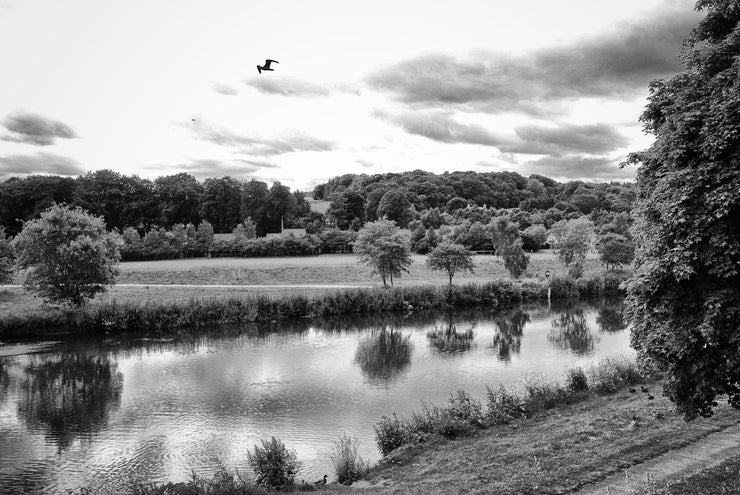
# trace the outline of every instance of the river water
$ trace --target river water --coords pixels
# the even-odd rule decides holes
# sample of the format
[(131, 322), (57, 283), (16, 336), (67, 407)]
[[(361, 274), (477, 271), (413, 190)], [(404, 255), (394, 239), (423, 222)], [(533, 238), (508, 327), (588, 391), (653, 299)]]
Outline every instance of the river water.
[(384, 415), (421, 409), (422, 401), (443, 405), (453, 391), (463, 388), (484, 402), (487, 385), (517, 387), (531, 375), (561, 381), (568, 367), (587, 366), (608, 355), (632, 355), (623, 319), (622, 300), (557, 307), (530, 305), (499, 311), (457, 311), (453, 313), (370, 316), (284, 323), (214, 331), (172, 340), (133, 339), (77, 339), (27, 344), (0, 344), (0, 493), (64, 493), (85, 486), (110, 488), (111, 493), (134, 482), (187, 481), (193, 471), (208, 477), (220, 463), (249, 475), (246, 451), (273, 434), (296, 452), (303, 465), (298, 477), (313, 480), (334, 472), (328, 453), (343, 433), (359, 438), (362, 456), (374, 462), (379, 458), (372, 426)]

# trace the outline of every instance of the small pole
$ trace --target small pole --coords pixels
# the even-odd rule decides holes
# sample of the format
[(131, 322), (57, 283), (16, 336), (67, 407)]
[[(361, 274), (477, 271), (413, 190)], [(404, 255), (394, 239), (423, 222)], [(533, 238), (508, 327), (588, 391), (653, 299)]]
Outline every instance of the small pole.
[(548, 287), (547, 286), (548, 306), (548, 310), (552, 309), (551, 308), (551, 288), (549, 280), (550, 273), (549, 270), (546, 270), (545, 275), (547, 281)]

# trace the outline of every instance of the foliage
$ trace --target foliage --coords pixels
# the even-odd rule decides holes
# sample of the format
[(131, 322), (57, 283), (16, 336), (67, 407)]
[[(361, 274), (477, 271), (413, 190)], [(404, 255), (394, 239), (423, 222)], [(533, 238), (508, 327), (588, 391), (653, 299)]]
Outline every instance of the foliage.
[(521, 240), (517, 239), (516, 241), (506, 246), (502, 253), (505, 267), (514, 278), (518, 278), (525, 272), (529, 262), (530, 257), (524, 253)]
[(450, 287), (452, 284), (453, 277), (458, 271), (474, 273), (474, 264), (472, 260), (472, 253), (463, 246), (449, 241), (450, 240), (443, 240), (430, 253), (426, 261), (427, 266), (434, 270), (443, 270), (448, 273)]
[(358, 253), (360, 262), (367, 264), (371, 267), (373, 274), (380, 274), (385, 288), (387, 279), (393, 287), (393, 277), (399, 277), (403, 271), (408, 271), (408, 267), (412, 263), (408, 238), (400, 233), (394, 222), (389, 220), (379, 220), (367, 224), (358, 232), (358, 236), (354, 246), (354, 251)]
[(572, 368), (567, 370), (566, 377), (566, 387), (569, 391), (574, 392), (580, 392), (588, 390), (588, 380), (585, 373), (582, 368)]
[(492, 236), (493, 238), (493, 243), (497, 256), (502, 256), (507, 247), (513, 244), (519, 237), (519, 232), (518, 225), (511, 223), (509, 216), (502, 216), (492, 220), (493, 230)]
[(378, 206), (377, 213), (377, 218), (386, 218), (397, 223), (401, 228), (405, 228), (410, 220), (414, 219), (411, 210), (411, 204), (405, 191), (398, 189), (393, 189), (383, 195)]
[(628, 311), (632, 327), (632, 345), (643, 359), (655, 364), (668, 375), (663, 390), (688, 419), (711, 416), (719, 396), (725, 395), (733, 407), (740, 408), (740, 293), (740, 95), (737, 85), (740, 77), (737, 55), (740, 51), (740, 10), (736, 0), (700, 0), (695, 7), (706, 12), (684, 44), (684, 71), (667, 81), (657, 80), (650, 84), (649, 102), (641, 118), (646, 130), (656, 136), (653, 145), (647, 150), (630, 155), (629, 163), (641, 164), (637, 173), (637, 199), (633, 232), (636, 242), (635, 276), (629, 285)]
[(280, 440), (273, 436), (269, 441), (261, 440), (261, 446), (255, 445), (252, 451), (247, 451), (247, 460), (254, 473), (254, 482), (259, 486), (270, 488), (280, 488), (294, 484), (296, 475), (300, 468), (301, 464), (297, 459), (295, 451), (290, 451)]
[(597, 246), (597, 250), (600, 256), (602, 263), (606, 266), (607, 270), (615, 269), (623, 265), (630, 264), (634, 258), (635, 246), (629, 239), (621, 235), (613, 233), (608, 233), (599, 239)]
[(250, 219), (252, 218), (250, 216), (242, 222), (236, 225), (236, 226), (232, 231), (237, 242), (242, 242), (247, 240), (256, 238), (256, 223)]
[(242, 184), (236, 179), (227, 176), (219, 178), (208, 178), (204, 180), (202, 197), (198, 210), (200, 217), (209, 221), (216, 232), (231, 232), (241, 221), (241, 198)]
[(334, 444), (334, 448), (329, 455), (334, 465), (335, 473), (338, 482), (342, 484), (348, 484), (358, 480), (366, 474), (369, 469), (369, 463), (362, 458), (359, 454), (359, 442), (357, 437), (350, 437), (345, 434)]
[(547, 230), (543, 224), (535, 224), (524, 229), (521, 233), (523, 248), (528, 251), (535, 252), (544, 247), (547, 241)]
[[(134, 486), (133, 495), (267, 495), (275, 492), (253, 484), (248, 480), (244, 480), (238, 472), (230, 472), (220, 463), (211, 479), (198, 476), (194, 471), (191, 480), (187, 482), (167, 483), (159, 485), (144, 485)], [(80, 495), (100, 493), (97, 489), (95, 491), (81, 492)]]
[(407, 440), (407, 430), (404, 423), (397, 417), (396, 413), (392, 413), (392, 417), (382, 416), (380, 421), (374, 426), (374, 430), (377, 444), (381, 454), (385, 456), (408, 441)]
[(114, 283), (118, 272), (117, 265), (120, 258), (119, 246), (121, 241), (117, 235), (106, 232), (102, 218), (93, 216), (78, 208), (71, 208), (64, 205), (56, 205), (43, 212), (39, 219), (25, 222), (22, 230), (12, 243), (18, 255), (18, 267), (28, 269), (24, 285), (50, 301), (71, 303), (78, 306), (97, 294), (105, 291), (105, 286)]
[(15, 255), (11, 240), (6, 236), (4, 227), (0, 226), (0, 285), (5, 284), (11, 281), (14, 269)]
[(345, 230), (349, 229), (354, 220), (360, 225), (365, 222), (366, 215), (365, 211), (366, 203), (365, 198), (354, 190), (346, 190), (332, 196), (331, 203), (327, 211), (327, 215), (333, 217), (336, 222), (336, 227)]
[(592, 245), (594, 231), (594, 227), (593, 223), (585, 218), (581, 217), (573, 220), (562, 220), (554, 224), (551, 229), (551, 237), (553, 241), (555, 252), (558, 257), (566, 266), (583, 261)]
[(520, 397), (509, 391), (504, 386), (499, 386), (499, 390), (495, 390), (487, 385), (487, 408), (486, 419), (489, 425), (507, 424), (514, 420), (527, 417), (527, 411)]

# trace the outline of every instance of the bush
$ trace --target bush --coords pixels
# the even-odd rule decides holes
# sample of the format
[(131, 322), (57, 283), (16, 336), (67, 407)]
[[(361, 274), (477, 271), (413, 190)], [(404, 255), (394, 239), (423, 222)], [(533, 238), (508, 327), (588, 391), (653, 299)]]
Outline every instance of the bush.
[(392, 413), (392, 417), (382, 416), (380, 421), (374, 427), (376, 442), (382, 455), (385, 456), (405, 443), (408, 437), (407, 428), (402, 421), (398, 419), (396, 413)]
[(338, 482), (344, 484), (351, 483), (359, 479), (367, 473), (370, 465), (358, 454), (359, 446), (359, 442), (356, 437), (351, 437), (344, 435), (335, 443), (333, 451), (329, 455), (334, 465), (336, 477)]
[(287, 449), (286, 447), (280, 440), (273, 436), (269, 441), (262, 440), (262, 446), (255, 446), (253, 451), (248, 451), (247, 454), (248, 463), (254, 472), (254, 480), (257, 485), (269, 488), (278, 488), (294, 484), (296, 475), (300, 468), (300, 463), (297, 459), (296, 453)]
[(572, 368), (567, 371), (566, 378), (566, 385), (567, 389), (571, 392), (578, 392), (587, 391), (589, 387), (587, 378), (585, 373), (582, 368)]
[(502, 424), (506, 424), (516, 419), (527, 417), (527, 410), (523, 403), (521, 398), (510, 392), (501, 385), (497, 391), (487, 386), (487, 420), (490, 425)]
[(483, 420), (483, 415), (480, 402), (472, 397), (464, 390), (460, 389), (449, 397), (447, 410), (452, 418), (466, 422), (473, 426), (481, 427), (484, 425)]
[(556, 383), (546, 382), (541, 376), (531, 375), (525, 378), (524, 387), (527, 394), (526, 402), (530, 411), (548, 410), (558, 405), (570, 402), (571, 396), (566, 390)]
[(606, 358), (602, 360), (597, 364), (592, 366), (589, 371), (590, 384), (590, 388), (600, 394), (607, 394), (612, 393), (624, 385), (637, 383), (644, 379), (637, 365), (634, 361), (623, 356), (615, 358)]

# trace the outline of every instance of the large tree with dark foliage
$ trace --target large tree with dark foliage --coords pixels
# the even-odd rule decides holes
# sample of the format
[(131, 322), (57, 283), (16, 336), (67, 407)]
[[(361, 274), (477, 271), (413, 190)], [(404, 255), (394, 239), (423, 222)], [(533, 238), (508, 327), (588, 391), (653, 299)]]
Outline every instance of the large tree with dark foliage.
[(133, 227), (147, 229), (159, 220), (156, 215), (157, 207), (153, 183), (148, 180), (142, 179), (135, 175), (127, 176), (111, 170), (103, 169), (78, 177), (75, 182), (74, 205), (79, 206), (94, 215), (103, 217), (108, 228), (118, 228)]
[(203, 193), (203, 187), (192, 175), (185, 173), (179, 173), (174, 175), (159, 177), (155, 180), (155, 190), (160, 204), (161, 222), (166, 228), (178, 223), (185, 224), (191, 223), (196, 224), (200, 222), (199, 207)]
[(22, 222), (37, 217), (42, 211), (56, 203), (72, 203), (75, 186), (75, 179), (56, 176), (33, 175), (23, 178), (11, 178), (0, 184), (0, 225), (5, 226), (8, 234), (14, 235), (22, 230)]
[(202, 218), (210, 222), (217, 233), (230, 233), (242, 220), (241, 216), (242, 184), (236, 179), (227, 176), (220, 178), (209, 178), (205, 180), (203, 187), (203, 196), (199, 211)]
[(636, 217), (634, 236), (638, 246), (635, 263), (635, 276), (629, 286), (629, 314), (632, 325), (632, 344), (643, 358), (655, 364), (668, 375), (663, 390), (688, 419), (711, 416), (719, 396), (725, 395), (733, 407), (740, 408), (740, 73), (740, 0), (699, 0), (695, 6), (707, 14), (696, 26), (684, 46), (684, 71), (668, 81), (659, 80), (651, 82), (649, 102), (641, 118), (647, 131), (656, 137), (654, 144), (648, 150), (630, 155), (629, 163), (638, 163)]

